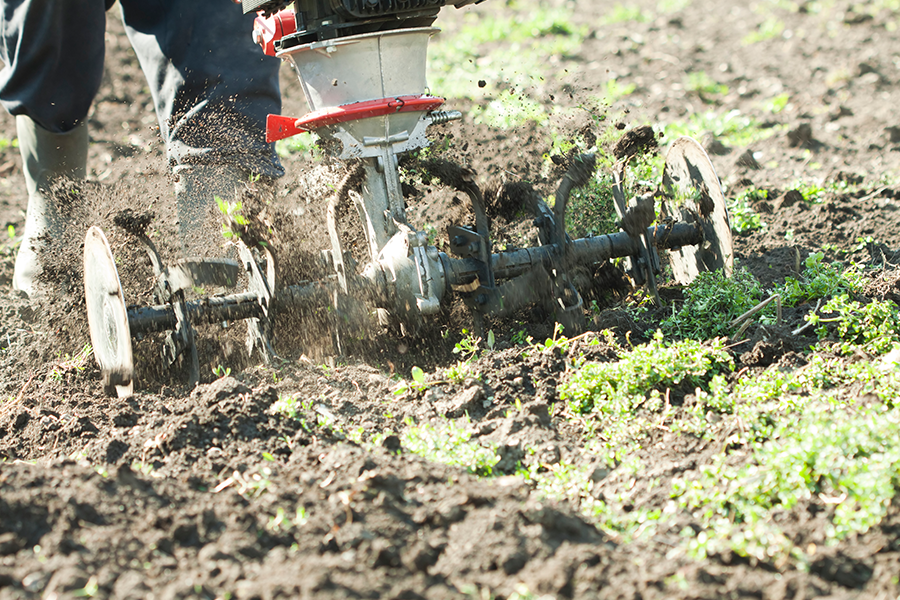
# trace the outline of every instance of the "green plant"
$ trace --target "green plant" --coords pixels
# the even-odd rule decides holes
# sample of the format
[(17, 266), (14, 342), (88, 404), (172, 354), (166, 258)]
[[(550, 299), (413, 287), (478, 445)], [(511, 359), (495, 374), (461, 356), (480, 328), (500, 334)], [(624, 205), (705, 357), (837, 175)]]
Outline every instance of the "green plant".
[(773, 431), (771, 440), (754, 445), (754, 461), (732, 467), (724, 454), (711, 465), (702, 467), (698, 478), (675, 479), (671, 495), (700, 522), (702, 530), (690, 544), (697, 559), (727, 548), (739, 555), (777, 564), (802, 553), (770, 518), (774, 510), (788, 511), (801, 504), (815, 500), (825, 508), (829, 524), (825, 532), (827, 541), (833, 542), (855, 532), (864, 532), (881, 520), (896, 492), (896, 483), (900, 478), (900, 446), (896, 434), (900, 419), (900, 411), (879, 405), (849, 409), (836, 409), (826, 404), (812, 403), (796, 418), (782, 421)]
[(685, 291), (686, 298), (680, 308), (673, 307), (673, 314), (661, 323), (662, 330), (667, 334), (683, 338), (706, 339), (718, 336), (727, 336), (735, 332), (730, 322), (758, 304), (762, 298), (762, 289), (757, 279), (745, 268), (737, 268), (731, 277), (727, 277), (720, 271), (700, 273)]
[(299, 154), (305, 154), (310, 155), (314, 158), (319, 158), (320, 154), (318, 143), (319, 137), (315, 133), (309, 132), (303, 132), (299, 134), (285, 139), (276, 141), (275, 145), (276, 151), (279, 157), (284, 158)]
[(482, 476), (489, 476), (493, 474), (493, 468), (500, 459), (493, 447), (471, 441), (471, 434), (455, 422), (449, 421), (438, 426), (427, 424), (411, 426), (401, 435), (401, 442), (404, 448), (431, 461), (451, 465), (464, 467), (471, 473)]
[[(445, 370), (445, 375), (448, 380), (459, 384), (469, 377), (480, 378), (480, 374), (473, 371), (472, 364), (478, 355), (482, 341), (480, 337), (476, 338), (473, 334), (466, 329), (462, 329), (463, 337), (455, 345), (453, 353), (462, 357), (456, 363)], [(487, 342), (488, 350), (492, 350), (494, 343), (494, 335), (492, 330), (487, 333)]]
[(764, 110), (773, 114), (780, 114), (787, 106), (791, 97), (786, 93), (782, 93), (766, 101), (763, 105), (763, 110)]
[(311, 397), (303, 401), (296, 396), (287, 396), (279, 395), (278, 399), (273, 403), (270, 409), (273, 414), (280, 415), (286, 418), (297, 419), (305, 426), (305, 421), (302, 417), (301, 411), (305, 413), (312, 410), (314, 401)]
[(823, 185), (807, 180), (797, 180), (792, 185), (792, 189), (800, 193), (804, 201), (813, 204), (821, 203), (824, 199), (826, 189)]
[(240, 237), (239, 232), (235, 230), (234, 226), (243, 227), (249, 225), (249, 220), (241, 214), (242, 204), (240, 201), (228, 202), (217, 196), (214, 197), (220, 212), (226, 217), (226, 222), (222, 224), (222, 235), (227, 239), (236, 239)]
[(819, 298), (827, 298), (846, 293), (858, 293), (863, 290), (865, 283), (864, 278), (855, 267), (845, 268), (839, 262), (823, 263), (824, 253), (817, 252), (809, 255), (804, 262), (805, 268), (798, 278), (788, 277), (782, 286), (777, 287), (774, 291), (780, 294), (784, 304), (788, 306), (795, 306)]
[(780, 125), (770, 126), (763, 126), (758, 120), (735, 109), (724, 113), (709, 111), (701, 113), (693, 113), (687, 122), (672, 122), (664, 127), (665, 139), (675, 139), (681, 136), (689, 136), (699, 139), (708, 133), (713, 135), (724, 144), (729, 146), (746, 147), (754, 143), (768, 138), (784, 130), (784, 126)]
[(473, 123), (482, 124), (495, 129), (510, 129), (519, 127), (530, 121), (534, 122), (538, 125), (545, 125), (549, 120), (549, 115), (540, 103), (520, 93), (510, 90), (509, 92), (503, 93), (483, 106), (478, 104), (471, 112)]
[(152, 474), (154, 470), (154, 467), (152, 463), (145, 463), (137, 460), (133, 460), (130, 466), (131, 470), (135, 472), (140, 473), (145, 476), (148, 476)]
[(619, 3), (617, 3), (612, 8), (601, 20), (604, 25), (608, 25), (620, 23), (627, 23), (631, 22), (636, 23), (645, 22), (649, 20), (650, 16), (637, 6)]
[(688, 72), (687, 83), (685, 89), (698, 95), (704, 103), (712, 103), (716, 101), (716, 97), (727, 95), (729, 90), (728, 86), (716, 82), (704, 71)]
[(459, 355), (463, 360), (468, 361), (474, 359), (479, 351), (479, 347), (482, 341), (480, 337), (476, 337), (466, 329), (462, 329), (463, 337), (454, 345), (453, 353)]
[(732, 230), (737, 233), (744, 233), (766, 228), (766, 223), (762, 221), (760, 215), (752, 208), (751, 203), (766, 200), (768, 197), (768, 191), (755, 188), (751, 188), (743, 191), (727, 203), (728, 211)]
[(574, 237), (584, 237), (594, 235), (600, 235), (616, 231), (617, 218), (614, 208), (614, 201), (612, 192), (613, 178), (609, 172), (602, 172), (598, 169), (591, 178), (588, 184), (572, 191), (569, 198), (566, 213), (566, 230)]
[(897, 305), (889, 300), (884, 301), (874, 300), (864, 305), (857, 301), (851, 300), (847, 294), (840, 294), (827, 302), (819, 311), (822, 315), (833, 314), (837, 316), (827, 318), (814, 311), (806, 315), (806, 320), (816, 326), (816, 332), (820, 340), (829, 336), (829, 326), (834, 326), (838, 338), (841, 342), (840, 348), (843, 354), (852, 354), (858, 347), (868, 352), (883, 353), (890, 351), (896, 343), (900, 342), (900, 316)]
[(602, 98), (602, 103), (605, 105), (611, 105), (626, 97), (631, 95), (635, 90), (637, 86), (633, 83), (620, 83), (618, 79), (612, 78), (607, 80), (605, 87), (605, 93)]
[(528, 346), (532, 344), (532, 337), (528, 335), (525, 329), (522, 329), (512, 335), (511, 338), (512, 343), (521, 346)]
[(425, 389), (431, 384), (426, 383), (424, 370), (417, 366), (413, 366), (411, 369), (411, 376), (412, 380), (408, 382), (404, 379), (394, 391), (394, 395), (403, 395), (410, 391), (415, 392), (421, 391)]
[(583, 414), (594, 413), (615, 418), (626, 417), (640, 406), (658, 411), (671, 388), (687, 384), (691, 390), (698, 387), (707, 389), (714, 375), (732, 369), (734, 364), (721, 339), (705, 344), (690, 339), (669, 344), (665, 342), (661, 331), (657, 331), (651, 341), (623, 354), (618, 361), (605, 363), (589, 362), (576, 369), (559, 388), (560, 398), (566, 401), (573, 412)]
[(231, 369), (222, 365), (218, 365), (212, 368), (212, 371), (219, 379), (230, 376), (231, 372)]
[(98, 577), (95, 575), (91, 575), (83, 588), (73, 590), (71, 593), (73, 597), (95, 597), (99, 591)]
[(66, 354), (58, 359), (50, 373), (50, 377), (57, 381), (61, 381), (64, 374), (73, 371), (78, 372), (82, 372), (86, 369), (88, 360), (93, 355), (93, 350), (91, 344), (85, 344), (79, 352), (73, 356)]
[(771, 17), (766, 19), (758, 26), (756, 30), (746, 35), (742, 40), (743, 45), (752, 45), (760, 42), (778, 37), (784, 32), (785, 26), (784, 22), (774, 17)]

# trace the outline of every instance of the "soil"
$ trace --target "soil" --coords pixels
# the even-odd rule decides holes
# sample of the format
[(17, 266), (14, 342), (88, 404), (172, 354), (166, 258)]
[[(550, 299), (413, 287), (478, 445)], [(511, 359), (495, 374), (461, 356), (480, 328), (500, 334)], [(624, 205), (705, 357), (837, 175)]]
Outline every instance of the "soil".
[[(0, 598), (427, 598), (490, 597), (617, 598), (894, 598), (900, 596), (900, 502), (875, 528), (824, 547), (825, 514), (804, 506), (784, 516), (783, 530), (797, 543), (822, 545), (808, 569), (720, 555), (696, 562), (677, 550), (678, 526), (650, 539), (627, 541), (597, 527), (573, 502), (544, 500), (517, 472), (517, 466), (584, 464), (580, 433), (563, 415), (556, 388), (577, 356), (603, 361), (616, 357), (612, 346), (575, 343), (565, 351), (522, 353), (512, 337), (522, 331), (539, 341), (552, 335), (553, 324), (539, 309), (487, 324), (496, 333), (495, 347), (474, 363), (482, 377), (448, 384), (441, 374), (460, 358), (452, 350), (472, 322), (458, 301), (413, 336), (372, 332), (337, 356), (322, 312), (294, 317), (280, 326), (274, 342), (281, 359), (267, 366), (243, 349), (243, 329), (201, 328), (201, 384), (190, 390), (181, 371), (160, 368), (158, 336), (136, 342), (137, 392), (125, 400), (106, 397), (95, 362), (78, 354), (88, 342), (81, 277), (81, 247), (87, 225), (101, 225), (109, 237), (131, 304), (150, 302), (153, 270), (133, 235), (113, 222), (128, 207), (168, 261), (176, 251), (171, 187), (150, 98), (115, 11), (109, 14), (106, 76), (89, 118), (91, 141), (88, 181), (76, 187), (67, 208), (71, 226), (45, 253), (46, 298), (39, 304), (7, 291), (0, 312)], [(767, 285), (793, 275), (808, 254), (824, 249), (828, 259), (874, 261), (884, 268), (869, 288), (871, 297), (898, 299), (900, 124), (896, 122), (900, 95), (897, 14), (879, 3), (805, 2), (788, 11), (764, 4), (695, 0), (660, 16), (620, 23), (607, 19), (609, 3), (576, 0), (573, 26), (590, 31), (582, 46), (569, 56), (548, 56), (547, 73), (524, 92), (549, 107), (582, 107), (613, 79), (635, 85), (635, 92), (605, 109), (615, 119), (597, 124), (587, 112), (560, 111), (556, 127), (568, 135), (601, 135), (605, 126), (661, 125), (713, 110), (753, 116), (777, 133), (748, 147), (725, 148), (712, 137), (702, 140), (730, 196), (750, 187), (768, 190), (768, 199), (755, 204), (768, 228), (734, 238), (737, 261)], [(499, 132), (465, 119), (432, 128), (435, 139), (451, 142), (444, 158), (469, 167), (487, 194), (494, 229), (502, 230), (517, 212), (503, 202), (517, 194), (552, 195), (568, 161), (546, 169), (549, 138), (533, 124)], [(319, 277), (315, 253), (325, 245), (324, 208), (345, 170), (308, 154), (285, 157), (288, 175), (276, 183), (267, 224), (277, 223), (281, 283), (292, 284)], [(721, 446), (662, 429), (640, 443), (645, 473), (598, 473), (599, 497), (630, 485), (632, 508), (664, 508), (671, 478), (708, 465)], [(409, 423), (429, 424), (451, 420), (502, 456), (491, 478), (427, 460), (405, 449), (400, 436)], [(809, 337), (750, 329), (751, 343), (732, 349), (738, 369), (802, 364)], [(637, 320), (620, 305), (623, 277), (601, 270), (609, 295), (589, 326), (640, 342), (654, 329), (665, 309)], [(442, 228), (471, 218), (456, 190), (409, 190), (412, 219)], [(0, 223), (21, 229), (26, 201), (19, 152), (9, 144), (0, 151)], [(814, 205), (797, 199), (796, 181), (853, 182)], [(300, 87), (286, 65), (283, 71), (284, 115), (307, 112)], [(459, 11), (444, 10), (438, 23), (448, 31), (459, 26), (464, 12), (503, 11), (508, 3), (488, 2)], [(767, 10), (779, 16), (781, 33), (751, 45), (741, 42), (766, 22)], [(686, 74), (703, 72), (728, 90), (722, 94), (688, 89)], [(395, 393), (414, 365), (424, 369), (429, 389)], [(14, 250), (10, 242), (0, 263), (0, 286), (10, 289)], [(295, 419), (276, 414), (272, 405), (285, 397), (298, 400)], [(0, 114), (0, 139), (15, 139), (14, 119)], [(774, 114), (762, 104), (783, 93), (790, 101)], [(657, 16), (657, 1), (639, 0), (628, 4)], [(473, 101), (449, 98), (447, 107), (467, 112)], [(681, 290), (665, 283), (662, 298), (677, 302)], [(472, 84), (502, 88), (502, 80)]]

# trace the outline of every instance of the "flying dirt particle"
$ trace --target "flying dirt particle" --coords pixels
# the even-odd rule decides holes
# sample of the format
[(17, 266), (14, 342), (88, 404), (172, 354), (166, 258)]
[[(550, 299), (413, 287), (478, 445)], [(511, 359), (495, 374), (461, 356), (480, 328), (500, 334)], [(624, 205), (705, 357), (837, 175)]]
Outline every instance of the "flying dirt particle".
[(761, 168), (752, 151), (748, 148), (739, 156), (735, 162), (735, 167), (743, 167), (755, 170), (760, 170)]
[(154, 213), (147, 212), (139, 214), (135, 213), (132, 209), (128, 208), (121, 211), (113, 217), (113, 221), (117, 226), (134, 235), (141, 235), (145, 233), (149, 225), (155, 217)]
[(658, 143), (652, 127), (647, 125), (642, 125), (631, 130), (624, 134), (616, 144), (613, 150), (614, 155), (620, 159), (627, 159), (646, 152), (655, 152), (658, 147)]
[(483, 88), (486, 87), (486, 81), (484, 80), (479, 80), (477, 84), (479, 88)]
[(799, 147), (806, 147), (812, 142), (813, 138), (812, 128), (809, 123), (802, 123), (787, 133), (788, 146), (794, 148)]

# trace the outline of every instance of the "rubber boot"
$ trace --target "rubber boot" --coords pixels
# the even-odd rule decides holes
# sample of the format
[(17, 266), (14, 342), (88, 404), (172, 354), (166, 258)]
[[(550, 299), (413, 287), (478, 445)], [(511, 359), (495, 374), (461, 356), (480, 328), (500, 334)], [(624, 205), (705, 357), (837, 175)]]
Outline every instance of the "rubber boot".
[(211, 165), (178, 165), (173, 171), (176, 176), (175, 189), (178, 232), (184, 258), (200, 258), (221, 257), (226, 253), (223, 249), (226, 239), (223, 235), (222, 224), (225, 216), (221, 212), (217, 204), (216, 198), (223, 200), (227, 204), (234, 203), (238, 191), (249, 179), (249, 175), (243, 170), (233, 166)]
[(16, 116), (16, 122), (19, 147), (22, 158), (28, 196), (28, 202), (23, 235), (16, 259), (13, 278), (13, 288), (33, 296), (35, 280), (41, 269), (36, 250), (40, 239), (58, 237), (64, 225), (61, 221), (55, 201), (49, 195), (49, 186), (56, 178), (85, 179), (89, 137), (86, 123), (81, 123), (72, 130), (61, 134), (48, 131), (26, 116)]

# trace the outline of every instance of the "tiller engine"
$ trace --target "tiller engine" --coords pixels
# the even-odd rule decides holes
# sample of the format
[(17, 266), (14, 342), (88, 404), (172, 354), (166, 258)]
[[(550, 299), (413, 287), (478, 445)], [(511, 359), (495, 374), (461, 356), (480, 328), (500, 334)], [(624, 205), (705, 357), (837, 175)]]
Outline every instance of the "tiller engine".
[[(156, 306), (127, 307), (108, 242), (100, 229), (92, 227), (85, 241), (85, 289), (92, 342), (108, 394), (131, 394), (134, 375), (131, 336), (167, 331), (163, 354), (170, 364), (182, 358), (192, 385), (200, 379), (193, 324), (250, 319), (250, 342), (268, 362), (274, 355), (269, 337), (280, 310), (331, 307), (334, 314), (363, 314), (411, 333), (453, 293), (463, 300), (479, 324), (482, 315), (506, 316), (530, 304), (541, 303), (570, 334), (584, 326), (584, 308), (572, 271), (621, 257), (634, 283), (647, 286), (656, 299), (656, 275), (661, 272), (661, 254), (669, 259), (676, 282), (687, 284), (701, 271), (721, 269), (730, 274), (733, 262), (730, 225), (719, 180), (703, 148), (690, 138), (679, 138), (669, 147), (661, 187), (654, 198), (627, 198), (623, 181), (630, 156), (625, 153), (615, 170), (613, 191), (621, 232), (572, 240), (565, 231), (565, 212), (571, 190), (588, 182), (594, 171), (594, 155), (576, 156), (558, 187), (552, 208), (539, 198), (530, 207), (540, 246), (493, 253), (484, 199), (472, 176), (462, 169), (455, 185), (469, 197), (475, 225), (448, 228), (450, 255), (429, 244), (427, 234), (408, 225), (397, 155), (428, 147), (427, 127), (461, 118), (460, 112), (440, 110), (445, 100), (428, 94), (426, 83), (427, 43), (438, 30), (430, 26), (443, 6), (473, 4), (474, 0), (299, 0), (289, 9), (283, 1), (242, 0), (244, 12), (259, 11), (253, 35), (266, 53), (289, 61), (297, 73), (311, 112), (301, 118), (269, 115), (267, 138), (270, 142), (306, 131), (315, 132), (334, 156), (357, 165), (331, 199), (326, 214), (331, 247), (323, 253), (333, 275), (322, 281), (278, 287), (269, 250), (236, 242), (241, 261), (185, 261), (165, 267), (149, 238), (142, 236), (158, 279)], [(348, 203), (355, 204), (368, 247), (368, 263), (358, 266), (343, 246), (335, 215)], [(188, 300), (184, 294), (194, 286), (233, 284), (243, 270), (250, 287), (241, 293)], [(656, 201), (666, 203), (668, 219), (657, 220), (653, 206)]]

